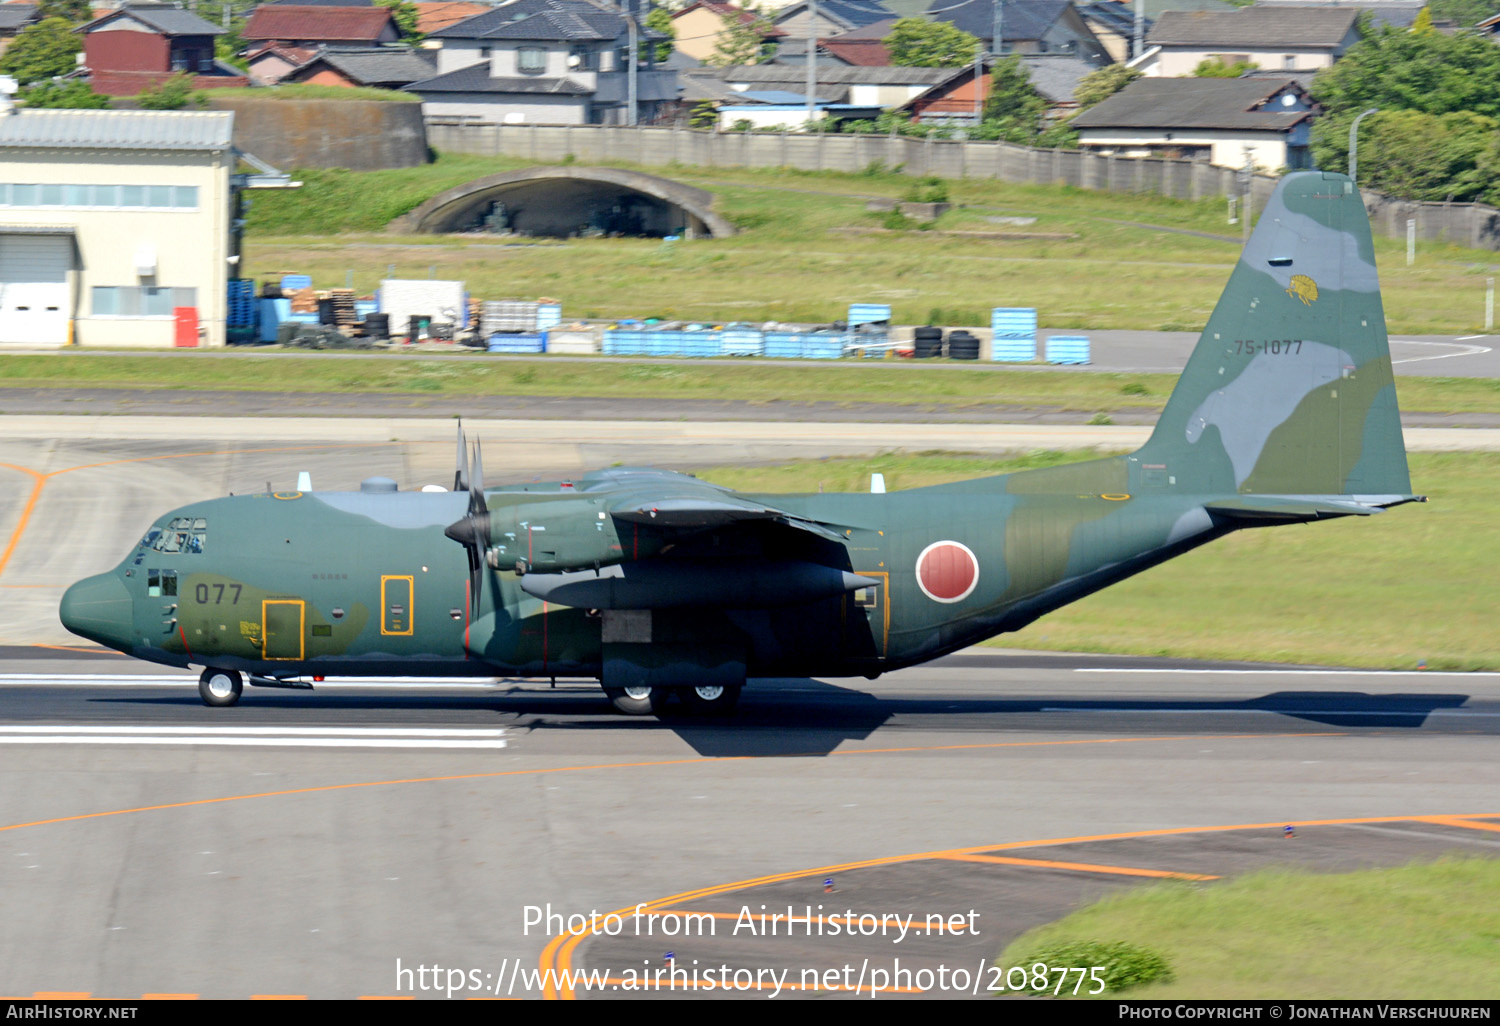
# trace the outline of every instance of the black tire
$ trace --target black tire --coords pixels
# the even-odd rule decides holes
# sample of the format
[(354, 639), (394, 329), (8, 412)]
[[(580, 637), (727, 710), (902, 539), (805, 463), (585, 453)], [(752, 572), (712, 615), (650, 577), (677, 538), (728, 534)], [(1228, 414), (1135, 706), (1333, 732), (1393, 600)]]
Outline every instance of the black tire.
[(669, 689), (656, 687), (605, 687), (603, 690), (617, 711), (624, 714), (641, 716), (658, 714), (671, 697)]
[(208, 667), (201, 674), (199, 684), (200, 697), (204, 704), (211, 707), (229, 707), (237, 703), (241, 696), (243, 688), (242, 675), (237, 671)]
[(742, 689), (740, 685), (710, 685), (699, 687), (686, 687), (679, 689), (679, 697), (690, 715), (701, 716), (726, 716), (732, 714), (739, 700)]
[(943, 336), (943, 330), (941, 327), (929, 326), (923, 326), (914, 328), (914, 340), (934, 339), (940, 341)]

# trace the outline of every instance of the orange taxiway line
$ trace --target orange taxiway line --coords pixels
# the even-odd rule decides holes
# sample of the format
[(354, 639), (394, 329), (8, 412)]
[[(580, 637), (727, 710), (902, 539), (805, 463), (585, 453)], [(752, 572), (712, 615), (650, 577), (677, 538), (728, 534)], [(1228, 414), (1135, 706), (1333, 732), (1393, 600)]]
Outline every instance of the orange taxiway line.
[(34, 511), (40, 496), (45, 487), (47, 476), (31, 469), (10, 464), (0, 464), (3, 468), (18, 471), (32, 477), (33, 481), (32, 489), (6, 547), (0, 555), (0, 575), (4, 572)]
[[(1412, 816), (1393, 816), (1245, 824), (1173, 828), (1011, 842), (878, 858), (779, 873), (696, 889), (617, 910), (612, 915), (623, 916), (633, 914), (636, 910), (651, 911), (703, 898), (764, 885), (873, 867), (978, 854), (995, 851), (1114, 840), (1259, 829), (1281, 829), (1287, 825), (1303, 827), (1411, 822), (1424, 818)], [(570, 978), (573, 951), (589, 936), (562, 934), (550, 941), (538, 960), (545, 983), (544, 998), (571, 1000), (575, 997), (571, 987), (555, 987), (554, 980)], [(1455, 814), (1454, 819), (1498, 818), (1500, 813)]]
[(141, 1000), (195, 1000), (199, 999), (199, 994), (193, 993), (146, 993), (141, 995)]
[(85, 1000), (91, 998), (91, 992), (42, 991), (37, 991), (32, 994), (32, 1000)]
[(974, 854), (947, 856), (945, 860), (1027, 867), (1057, 869), (1093, 873), (1169, 879), (1203, 881), (1220, 879), (1219, 876), (1160, 870), (1082, 863), (1040, 860)]
[(1500, 832), (1500, 824), (1480, 821), (1462, 817), (1435, 816), (1431, 817), (1418, 817), (1418, 821), (1428, 824), (1450, 826), (1476, 830)]

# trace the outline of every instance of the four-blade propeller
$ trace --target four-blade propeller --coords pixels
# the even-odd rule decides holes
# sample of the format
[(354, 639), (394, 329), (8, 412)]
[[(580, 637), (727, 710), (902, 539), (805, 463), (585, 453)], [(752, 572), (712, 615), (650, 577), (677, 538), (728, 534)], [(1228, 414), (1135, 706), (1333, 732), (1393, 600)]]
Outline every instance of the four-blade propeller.
[(471, 615), (478, 616), (486, 556), (491, 544), (489, 514), (484, 494), (481, 444), (476, 441), (471, 450), (466, 451), (466, 440), (460, 423), (458, 435), (457, 467), (455, 473), (455, 490), (467, 489), (469, 493), (468, 515), (445, 528), (444, 532), (447, 537), (465, 546), (469, 564)]

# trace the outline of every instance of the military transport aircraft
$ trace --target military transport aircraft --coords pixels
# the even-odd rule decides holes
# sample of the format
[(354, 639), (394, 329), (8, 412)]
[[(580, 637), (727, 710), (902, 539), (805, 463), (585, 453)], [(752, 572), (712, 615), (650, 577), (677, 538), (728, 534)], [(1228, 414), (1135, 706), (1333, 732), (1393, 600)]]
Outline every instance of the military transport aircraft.
[(61, 620), (73, 632), (142, 659), (178, 667), (203, 666), (199, 694), (211, 707), (235, 704), (244, 683), (307, 687), (306, 677), (380, 675), (594, 677), (622, 713), (652, 714), (674, 697), (696, 714), (730, 711), (749, 677), (879, 675), (1021, 628), (1049, 611), (1238, 529), (1375, 513), (1422, 497), (1411, 494), (1368, 219), (1353, 182), (1336, 173), (1286, 175), (1269, 202), (1149, 441), (1133, 454), (889, 494), (743, 495), (674, 472), (618, 467), (559, 482), (485, 488), (478, 447), (466, 452), (461, 430), (454, 492), (398, 492), (390, 479), (370, 479), (356, 492), (276, 492), (199, 502), (162, 516), (115, 570), (73, 584), (61, 602)]

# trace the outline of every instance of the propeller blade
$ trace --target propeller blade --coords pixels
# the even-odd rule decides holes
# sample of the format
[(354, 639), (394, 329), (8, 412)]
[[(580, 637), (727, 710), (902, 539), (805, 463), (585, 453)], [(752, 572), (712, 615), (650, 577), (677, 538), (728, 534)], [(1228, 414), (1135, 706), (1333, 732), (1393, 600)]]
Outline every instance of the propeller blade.
[(467, 449), (465, 436), (460, 418), (458, 422), (457, 435), (457, 447), (455, 467), (454, 491), (466, 490), (467, 486)]
[(484, 489), (481, 445), (477, 440), (473, 449), (473, 458), (470, 477), (470, 511), (482, 513), (488, 511), (484, 496)]

